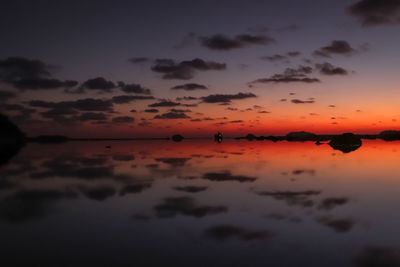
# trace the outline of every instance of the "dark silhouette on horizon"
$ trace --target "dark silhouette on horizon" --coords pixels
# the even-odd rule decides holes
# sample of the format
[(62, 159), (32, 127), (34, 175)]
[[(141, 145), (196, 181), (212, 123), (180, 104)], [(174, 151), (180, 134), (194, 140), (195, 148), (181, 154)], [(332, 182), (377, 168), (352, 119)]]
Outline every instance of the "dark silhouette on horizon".
[(1, 128), (0, 135), (0, 165), (7, 163), (11, 158), (17, 154), (24, 144), (25, 135), (21, 131), (21, 130), (4, 115), (0, 114), (0, 130)]
[(337, 136), (334, 137), (329, 143), (330, 146), (334, 149), (342, 151), (344, 153), (348, 153), (356, 150), (362, 146), (362, 142), (360, 137), (357, 136), (352, 133), (344, 133), (344, 134)]

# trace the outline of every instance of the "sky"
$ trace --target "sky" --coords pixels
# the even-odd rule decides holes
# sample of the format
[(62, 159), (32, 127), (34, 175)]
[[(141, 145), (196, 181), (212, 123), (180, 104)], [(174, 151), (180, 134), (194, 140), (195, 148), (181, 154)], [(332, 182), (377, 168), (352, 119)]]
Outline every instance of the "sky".
[(218, 131), (230, 136), (239, 136), (249, 133), (260, 135), (279, 135), (294, 131), (307, 131), (321, 134), (350, 132), (359, 133), (378, 133), (384, 130), (399, 128), (400, 121), (398, 79), (400, 34), (400, 0), (326, 0), (217, 1), (149, 0), (145, 1), (5, 0), (0, 3), (0, 112), (7, 115), (30, 136), (49, 134), (61, 134), (75, 137), (163, 137), (178, 133), (187, 136), (207, 136)]

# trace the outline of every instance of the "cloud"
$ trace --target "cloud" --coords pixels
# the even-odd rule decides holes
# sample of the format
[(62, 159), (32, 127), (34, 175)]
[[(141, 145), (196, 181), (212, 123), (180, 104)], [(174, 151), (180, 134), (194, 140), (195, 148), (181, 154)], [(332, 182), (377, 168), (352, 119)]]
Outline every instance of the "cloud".
[(15, 98), (17, 95), (13, 92), (6, 91), (0, 90), (0, 102), (5, 102), (9, 100), (11, 98)]
[(81, 191), (81, 193), (87, 197), (87, 198), (99, 201), (103, 201), (108, 198), (113, 196), (116, 194), (116, 190), (112, 187), (108, 186), (98, 186), (100, 187), (92, 188), (82, 187), (80, 191)]
[(323, 217), (321, 217), (317, 219), (317, 222), (332, 229), (336, 232), (341, 233), (347, 232), (351, 230), (355, 224), (355, 223), (353, 220), (345, 218), (346, 219), (338, 219), (327, 216)]
[(74, 109), (82, 111), (113, 111), (113, 103), (109, 100), (96, 99), (90, 98), (82, 99), (73, 101), (51, 102), (39, 100), (31, 100), (28, 104), (33, 107), (49, 108), (56, 109)]
[(166, 112), (168, 113), (164, 113), (161, 115), (157, 115), (153, 118), (156, 119), (185, 119), (190, 118), (189, 116), (184, 113), (180, 112)]
[(55, 89), (63, 87), (72, 87), (76, 86), (79, 82), (70, 80), (64, 81), (52, 78), (52, 73), (55, 71), (56, 67), (47, 64), (42, 61), (38, 60), (32, 60), (24, 58), (18, 57), (10, 57), (0, 61), (0, 80), (6, 83), (12, 84), (16, 88), (23, 90)]
[(306, 191), (270, 191), (256, 192), (257, 195), (271, 197), (276, 200), (283, 201), (289, 206), (293, 206), (310, 207), (314, 206), (314, 201), (310, 198), (314, 196), (320, 195), (321, 191), (312, 190), (308, 190)]
[(201, 37), (200, 39), (202, 46), (212, 50), (225, 51), (246, 47), (250, 45), (267, 45), (276, 41), (272, 38), (265, 35), (258, 35), (244, 34), (236, 35), (235, 37), (231, 38), (221, 34), (218, 34), (207, 37)]
[(400, 266), (400, 249), (398, 248), (387, 247), (379, 246), (369, 246), (364, 248), (360, 254), (355, 258), (354, 262), (356, 266), (361, 267), (379, 267), (377, 266), (393, 267)]
[(120, 87), (123, 92), (128, 93), (142, 94), (147, 95), (151, 95), (151, 90), (142, 86), (139, 84), (131, 83), (133, 84), (126, 84), (123, 82), (118, 82), (118, 86)]
[(400, 18), (399, 14), (400, 8), (400, 0), (362, 0), (353, 4), (348, 7), (348, 11), (361, 22), (362, 26), (368, 27), (369, 26), (374, 26), (385, 25), (396, 24), (400, 23)]
[(187, 91), (202, 90), (207, 90), (208, 88), (204, 85), (193, 83), (186, 83), (188, 84), (179, 85), (172, 87), (171, 90), (183, 90)]
[(146, 96), (128, 95), (119, 95), (121, 96), (116, 96), (112, 97), (112, 102), (116, 104), (126, 104), (130, 103), (134, 101), (141, 100), (147, 100), (156, 99), (152, 96)]
[(105, 92), (111, 92), (111, 89), (116, 88), (116, 86), (112, 81), (108, 81), (102, 77), (96, 77), (98, 78), (89, 79), (82, 84), (80, 88), (92, 90), (97, 90)]
[(257, 179), (256, 177), (252, 177), (241, 175), (232, 175), (230, 171), (225, 171), (221, 172), (212, 172), (206, 173), (203, 175), (203, 179), (209, 180), (212, 181), (216, 181), (220, 182), (225, 181), (236, 181), (241, 183), (244, 182), (253, 182)]
[(181, 215), (196, 217), (203, 217), (209, 215), (213, 215), (227, 212), (228, 208), (224, 206), (218, 206), (198, 205), (194, 199), (190, 197), (171, 197), (169, 198), (165, 198), (163, 203), (155, 206), (154, 209), (156, 212), (158, 217), (163, 218), (169, 218), (174, 217), (180, 214)]
[(313, 73), (313, 68), (308, 66), (303, 66), (301, 65), (296, 68), (286, 68), (283, 74), (275, 74), (271, 76), (268, 78), (261, 78), (256, 80), (249, 83), (250, 87), (252, 84), (259, 83), (291, 83), (295, 82), (306, 83), (316, 83), (320, 82), (320, 80), (316, 78), (311, 78), (306, 75)]
[(291, 52), (287, 52), (287, 55), (291, 57), (296, 57), (302, 54), (300, 53), (302, 52), (296, 51), (289, 51)]
[(333, 40), (330, 45), (322, 47), (319, 49), (314, 51), (312, 55), (316, 56), (331, 58), (333, 54), (334, 55), (341, 55), (350, 56), (358, 52), (357, 50), (352, 47), (351, 46), (347, 41), (343, 40)]
[(181, 105), (180, 103), (175, 102), (168, 100), (162, 100), (162, 101), (155, 103), (147, 105), (150, 107), (173, 107)]
[(129, 62), (133, 64), (137, 64), (151, 62), (152, 60), (150, 58), (146, 57), (132, 57), (128, 59)]
[(178, 63), (171, 59), (157, 59), (151, 69), (152, 71), (161, 73), (165, 74), (161, 77), (164, 79), (173, 79), (188, 80), (193, 78), (196, 71), (222, 70), (226, 69), (226, 63), (220, 63), (212, 61), (205, 61), (196, 57), (195, 59), (188, 61), (183, 61)]
[(275, 54), (271, 56), (265, 56), (260, 58), (263, 60), (267, 60), (272, 62), (283, 61), (287, 60), (288, 59), (287, 56), (278, 54)]
[(181, 100), (190, 101), (197, 100), (200, 98), (189, 96), (186, 96), (182, 97), (178, 97), (177, 96), (176, 101), (183, 101)]
[(187, 113), (193, 112), (189, 109), (177, 109), (173, 108), (168, 111), (173, 112), (183, 112), (181, 113), (189, 112)]
[(53, 210), (51, 206), (57, 201), (65, 199), (69, 199), (76, 198), (77, 194), (73, 192), (69, 191), (62, 191), (54, 190), (48, 189), (50, 190), (24, 190), (18, 191), (8, 196), (1, 200), (0, 205), (0, 220), (2, 220), (14, 223), (20, 223), (39, 218), (49, 215)]
[(173, 167), (181, 167), (185, 165), (187, 161), (191, 159), (192, 158), (156, 158), (155, 161), (165, 163), (163, 164), (167, 164)]
[(144, 112), (149, 113), (157, 113), (160, 111), (157, 109), (145, 109)]
[(328, 75), (348, 75), (348, 71), (345, 69), (340, 67), (336, 67), (329, 63), (326, 62), (321, 64), (316, 64), (316, 68), (320, 71), (321, 74)]
[(208, 189), (208, 187), (206, 186), (177, 186), (172, 188), (175, 190), (190, 193), (195, 193), (202, 192)]
[(150, 182), (139, 182), (141, 183), (130, 184), (125, 186), (121, 189), (119, 194), (122, 196), (128, 194), (128, 193), (133, 194), (141, 193), (143, 191), (150, 188), (152, 185), (152, 183)]
[(314, 99), (304, 100), (296, 99), (292, 99), (291, 102), (295, 104), (310, 104), (315, 103), (315, 100)]
[(229, 239), (236, 238), (243, 241), (260, 240), (271, 238), (274, 235), (268, 231), (261, 231), (249, 230), (245, 228), (228, 224), (223, 224), (208, 228), (205, 232), (205, 236), (219, 241), (224, 241)]
[(81, 121), (102, 121), (107, 120), (107, 116), (103, 113), (85, 112), (81, 114), (80, 114), (77, 119)]
[(322, 200), (318, 206), (318, 209), (323, 210), (331, 210), (335, 208), (336, 207), (344, 205), (348, 203), (349, 202), (349, 198), (345, 198), (341, 197), (343, 198), (327, 198)]
[(112, 120), (112, 122), (117, 123), (130, 123), (134, 122), (134, 118), (133, 117), (125, 116), (121, 116), (117, 117), (114, 117)]
[(208, 103), (222, 103), (231, 102), (231, 100), (238, 100), (242, 99), (253, 98), (258, 97), (252, 93), (242, 93), (240, 92), (236, 94), (215, 94), (202, 97), (203, 102)]

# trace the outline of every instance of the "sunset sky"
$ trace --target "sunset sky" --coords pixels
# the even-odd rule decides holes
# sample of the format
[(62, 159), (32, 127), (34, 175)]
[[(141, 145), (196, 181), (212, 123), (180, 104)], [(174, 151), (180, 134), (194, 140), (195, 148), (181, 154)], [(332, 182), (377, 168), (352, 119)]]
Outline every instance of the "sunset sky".
[(383, 130), (400, 128), (400, 92), (398, 87), (400, 64), (400, 0), (347, 0), (325, 1), (317, 0), (215, 1), (154, 1), (97, 1), (5, 0), (0, 3), (0, 112), (6, 114), (30, 136), (45, 134), (61, 134), (73, 137), (163, 137), (178, 133), (187, 136), (207, 136), (219, 130), (230, 137), (249, 133), (269, 135), (301, 130), (318, 133), (378, 133)]

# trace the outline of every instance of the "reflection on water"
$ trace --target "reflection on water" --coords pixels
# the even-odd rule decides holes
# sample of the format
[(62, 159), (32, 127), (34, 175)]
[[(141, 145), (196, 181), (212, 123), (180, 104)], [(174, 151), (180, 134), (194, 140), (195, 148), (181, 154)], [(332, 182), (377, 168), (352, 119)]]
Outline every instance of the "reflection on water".
[(367, 141), (358, 150), (348, 153), (334, 150), (327, 144), (317, 146), (311, 142), (302, 143), (229, 141), (219, 144), (206, 141), (186, 141), (178, 143), (164, 141), (144, 142), (76, 142), (54, 145), (29, 144), (15, 157), (0, 169), (0, 221), (1, 251), (0, 266), (224, 266), (400, 266), (400, 237), (397, 233), (400, 216), (398, 205), (400, 201), (400, 142)]

